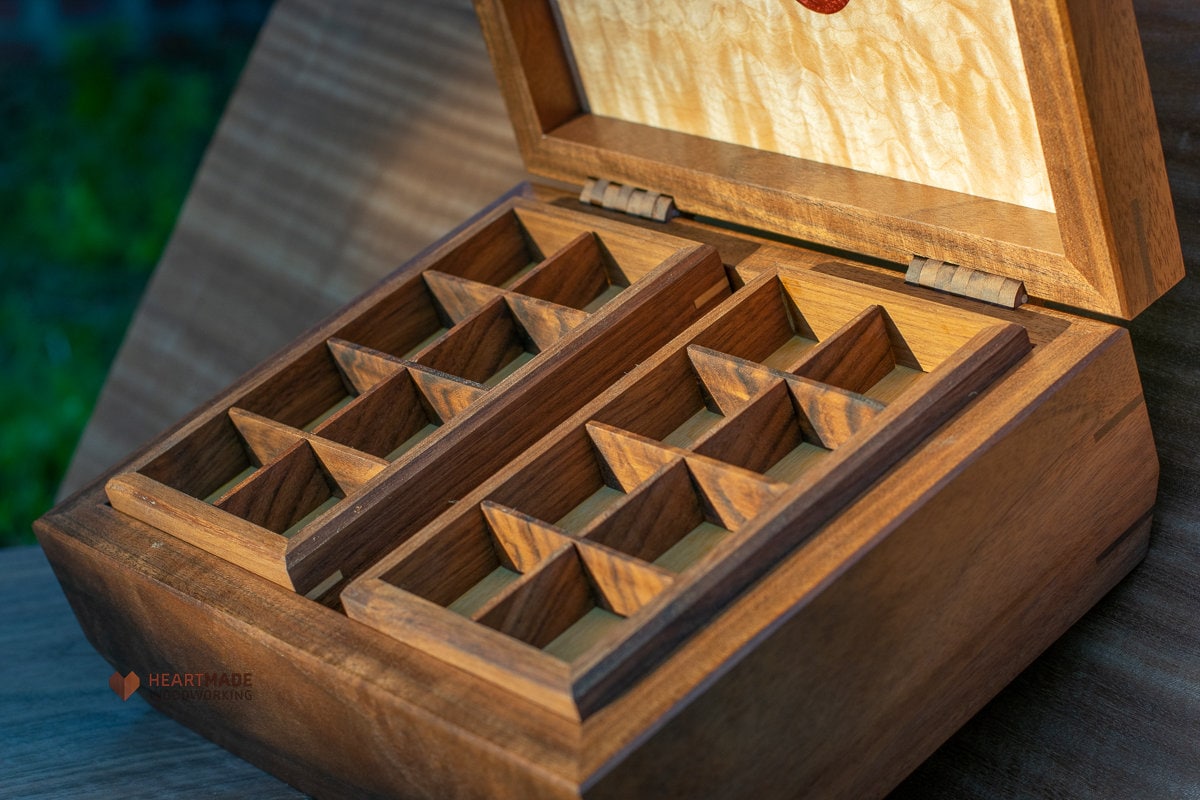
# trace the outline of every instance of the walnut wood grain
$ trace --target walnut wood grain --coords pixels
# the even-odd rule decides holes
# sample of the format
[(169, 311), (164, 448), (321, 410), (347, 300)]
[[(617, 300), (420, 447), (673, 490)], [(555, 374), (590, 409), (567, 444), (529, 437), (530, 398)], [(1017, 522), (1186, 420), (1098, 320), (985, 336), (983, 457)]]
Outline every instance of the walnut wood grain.
[(158, 528), (177, 537), (180, 541), (191, 542), (207, 549), (225, 552), (229, 561), (290, 589), (294, 583), (284, 566), (285, 539), (273, 532), (240, 518), (223, 512), (204, 502), (136, 473), (125, 473), (109, 480), (106, 486), (107, 497), (113, 508), (140, 519), (145, 519)]
[(382, 459), (431, 422), (424, 407), (422, 395), (408, 370), (403, 370), (377, 383), (311, 431), (314, 435), (341, 443), (353, 449)]
[(307, 441), (321, 461), (324, 467), (346, 491), (355, 491), (373, 478), (388, 464), (385, 460), (373, 457), (347, 446), (308, 432), (298, 430), (236, 407), (229, 410), (228, 415), (262, 464), (280, 457), (301, 440)]
[(586, 312), (576, 309), (517, 294), (507, 296), (506, 301), (513, 315), (538, 351), (551, 347), (557, 341), (583, 323), (589, 317)]
[(390, 355), (356, 343), (337, 338), (327, 339), (327, 345), (345, 379), (357, 394), (362, 394), (381, 381), (399, 372), (403, 366), (403, 361)]
[(798, 375), (862, 394), (889, 373), (897, 363), (891, 344), (885, 312), (880, 306), (870, 306), (843, 327), (805, 353), (801, 361), (788, 370)]
[[(1014, 200), (1006, 189), (1018, 184), (1010, 170), (970, 169), (972, 175), (990, 173), (1007, 186), (1001, 201), (974, 187), (938, 188), (936, 179), (896, 179), (887, 168), (841, 166), (806, 147), (794, 155), (781, 155), (780, 137), (752, 126), (736, 133), (742, 120), (778, 119), (793, 103), (764, 100), (757, 88), (787, 83), (767, 66), (754, 82), (757, 91), (724, 95), (719, 87), (740, 81), (738, 69), (696, 87), (687, 80), (623, 83), (611, 93), (600, 89), (600, 105), (613, 98), (644, 97), (668, 119), (642, 119), (624, 109), (596, 112), (568, 81), (569, 65), (549, 47), (532, 62), (521, 46), (553, 38), (558, 24), (547, 0), (516, 10), (509, 1), (479, 0), (483, 28), (528, 168), (537, 174), (577, 184), (598, 177), (670, 194), (680, 209), (898, 262), (922, 255), (1021, 279), (1032, 296), (1129, 319), (1183, 276), (1183, 266), (1136, 35), (1128, 1), (1107, 18), (1082, 1), (1068, 9), (1037, 0), (986, 11), (947, 4), (936, 17), (936, 34), (919, 40), (932, 43), (952, 29), (976, 45), (971, 52), (995, 51), (1005, 80), (986, 82), (1007, 91), (1000, 123), (1023, 131), (999, 147), (967, 148), (987, 159), (1016, 150), (1037, 130), (1032, 152), (1044, 158), (1053, 204)], [(796, 56), (788, 47), (828, 23), (806, 21), (800, 34), (779, 39), (746, 35), (681, 14), (668, 33), (638, 34), (635, 21), (600, 11), (608, 36), (569, 31), (576, 57), (593, 80), (638, 67), (644, 60), (626, 62), (613, 71), (592, 63), (626, 47), (642, 48), (691, 28), (702, 41), (719, 40), (718, 52), (734, 51), (757, 63), (773, 52), (790, 64)], [(979, 82), (960, 79), (972, 69), (909, 43), (903, 63), (933, 81), (916, 84), (933, 87), (957, 125), (974, 113), (995, 114), (997, 106), (978, 102)], [(851, 131), (874, 121), (921, 120), (919, 130), (899, 138), (926, 155), (940, 143), (930, 124), (931, 108), (913, 117), (895, 99), (914, 90), (909, 82), (872, 107), (874, 112), (852, 116)], [(697, 127), (671, 115), (676, 107), (688, 119), (690, 106), (670, 93), (682, 85), (702, 97), (711, 86), (716, 97), (751, 97), (769, 113), (716, 113)], [(881, 16), (859, 9), (854, 27), (840, 27), (843, 14), (834, 15), (820, 45), (840, 53), (831, 63), (875, 57), (875, 47), (845, 47), (848, 38), (871, 39)], [(547, 128), (536, 108), (571, 108), (571, 119)], [(800, 12), (790, 4), (764, 4), (763, 15)], [(818, 139), (835, 147), (846, 137), (842, 125)], [(958, 154), (937, 161), (938, 175), (953, 173)], [(1038, 160), (1025, 152), (1012, 161), (1019, 173)], [(728, 59), (687, 59), (689, 76), (697, 64), (724, 65)], [(883, 25), (878, 32), (894, 47), (897, 26)], [(871, 161), (893, 151), (870, 140)], [(566, 73), (558, 78), (528, 75), (532, 68)], [(973, 137), (997, 126), (984, 122), (971, 126)], [(891, 63), (887, 70), (868, 70), (874, 77), (904, 70)], [(655, 4), (665, 18), (677, 12), (670, 4)], [(856, 81), (849, 99), (865, 102)], [(631, 35), (613, 38), (612, 30), (629, 27)], [(1021, 111), (1032, 103), (1035, 126)], [(904, 15), (905, 25), (915, 25), (920, 15)], [(737, 3), (733, 16), (753, 7)], [(685, 56), (695, 48), (672, 47)]]
[(216, 508), (277, 533), (282, 533), (307, 515), (341, 489), (326, 476), (314, 451), (307, 442), (301, 441), (266, 467), (258, 470), (250, 477), (214, 503)]
[(488, 389), (480, 384), (438, 371), (418, 364), (413, 363), (406, 366), (409, 375), (431, 410), (441, 422), (445, 423), (462, 413), (485, 394)]
[(598, 240), (594, 234), (584, 233), (565, 245), (512, 285), (513, 291), (562, 305), (583, 309), (609, 286), (611, 279)]
[(428, 270), (421, 275), (440, 307), (453, 323), (457, 323), (476, 313), (490, 302), (503, 294), (501, 288), (443, 273), (437, 270)]
[(686, 466), (680, 461), (666, 468), (628, 493), (624, 500), (593, 521), (581, 532), (580, 536), (628, 554), (646, 562), (652, 562), (665, 552), (687, 533), (704, 521), (704, 514), (691, 483)]
[(533, 570), (537, 565), (549, 558), (551, 554), (569, 544), (571, 540), (562, 533), (544, 522), (521, 512), (490, 501), (481, 504), (480, 509), (501, 548), (500, 553), (509, 568), (522, 573)]
[(577, 547), (577, 553), (590, 579), (597, 588), (599, 602), (610, 611), (624, 617), (633, 615), (672, 584), (673, 577), (668, 571), (656, 567), (637, 558), (631, 558), (623, 553), (585, 544)]
[(700, 500), (707, 512), (722, 525), (732, 530), (756, 515), (783, 490), (784, 484), (763, 478), (744, 469), (679, 447), (667, 445), (627, 431), (597, 422), (589, 422), (585, 425), (589, 435), (603, 451), (610, 462), (627, 464), (632, 468), (631, 475), (639, 482), (648, 478), (674, 461), (681, 460), (687, 464), (689, 472), (701, 492)]
[[(454, 4), (381, 4), (349, 1), (334, 27), (319, 3), (282, 0), (252, 63), (269, 71), (251, 71), (205, 165), (171, 247), (138, 315), (77, 456), (69, 486), (75, 487), (193, 407), (340, 302), (441, 232), (421, 229), (459, 220), (512, 183), (520, 171), (470, 14)], [(1196, 638), (1181, 611), (1192, 602), (1195, 527), (1195, 369), (1177, 355), (1195, 345), (1196, 282), (1188, 280), (1135, 322), (1133, 336), (1164, 471), (1152, 545), (1145, 563), (902, 785), (896, 796), (938, 798), (1152, 796), (1199, 782), (1189, 730), (1196, 715)], [(229, 594), (238, 570), (197, 550), (152, 549), (148, 528), (113, 549), (81, 527), (74, 542), (46, 540), (61, 576), (70, 571), (75, 607), (91, 629), (102, 616), (173, 638), (162, 612), (176, 608), (179, 621), (216, 607), (212, 630), (231, 649), (254, 626), (302, 628), (292, 609)], [(105, 710), (104, 738), (82, 719), (78, 728), (47, 720), (38, 689), (10, 697), (27, 715), (14, 717), (14, 734), (28, 742), (14, 789), (140, 794), (165, 761), (194, 760), (196, 748), (171, 735), (146, 735), (144, 724), (156, 718), (129, 702), (134, 723)], [(1194, 51), (1195, 12), (1186, 4), (1135, 2), (1189, 265), (1196, 254)], [(316, 776), (337, 761), (302, 723), (264, 750), (242, 741), (229, 746), (319, 794), (366, 793)], [(65, 606), (59, 614), (18, 614), (10, 649), (37, 654), (87, 647)], [(281, 786), (266, 775), (258, 785), (233, 755), (187, 785), (184, 776), (153, 786), (156, 796), (192, 797), (199, 790), (265, 796)], [(994, 548), (1080, 536), (1068, 522), (1053, 532), (1024, 512), (974, 540)], [(68, 673), (34, 655), (8, 667), (33, 669), (37, 684), (96, 698), (95, 666)], [(1002, 470), (992, 492), (1024, 482), (1028, 499), (1074, 497), (1075, 479), (1049, 467), (1025, 476)], [(485, 794), (531, 795), (522, 773), (491, 761), (497, 749), (472, 754), (488, 768), (454, 775), (459, 786), (484, 771), (496, 777)], [(752, 637), (736, 615), (679, 654), (680, 673), (693, 671), (693, 656)], [(295, 164), (314, 162), (331, 154), (366, 167), (296, 190)], [(35, 581), (9, 569), (5, 590), (26, 602), (61, 592), (45, 572)], [(609, 716), (626, 720), (655, 715), (663, 682), (657, 681)], [(225, 582), (195, 601), (165, 600), (143, 610), (157, 579), (184, 596), (215, 574)], [(459, 136), (458, 104), (427, 104), (432, 85), (464, 96), (475, 120), (470, 140)], [(764, 718), (725, 696), (716, 724), (763, 731)], [(220, 711), (155, 701), (155, 705), (213, 735)], [(1118, 425), (1100, 447), (1080, 439), (1081, 471), (1130, 437)], [(812, 562), (800, 562), (774, 580), (781, 606), (811, 573)], [(313, 679), (282, 656), (261, 668), (292, 686)], [(142, 742), (139, 748), (89, 757), (101, 740), (123, 731)], [(88, 553), (115, 567), (131, 553), (146, 572), (118, 571), (130, 581), (115, 586)], [(402, 163), (404, 148), (423, 155), (404, 161), (403, 179), (383, 178), (378, 191), (346, 189), (379, 180), (385, 162)], [(1053, 582), (1049, 603), (1095, 584), (1079, 573)], [(315, 219), (343, 219), (345, 236), (319, 240), (309, 235)], [(1030, 654), (1051, 638), (1031, 642), (1012, 618), (1004, 640)], [(1116, 410), (1123, 402), (1097, 381), (1100, 403), (1078, 398), (1076, 407)], [(495, 740), (525, 739), (526, 713), (507, 719)], [(1127, 494), (1084, 482), (1114, 515)], [(712, 773), (694, 770), (680, 790), (713, 791)], [(300, 721), (319, 718), (339, 701), (316, 695)], [(1061, 429), (1039, 423), (1020, 435), (1045, 444)], [(790, 763), (757, 771), (772, 785), (793, 772)], [(737, 241), (726, 257), (734, 263), (763, 245)], [(778, 686), (795, 685), (794, 661), (782, 657)], [(762, 740), (749, 735), (737, 740), (763, 765)], [(661, 750), (646, 757), (650, 773), (663, 780)], [(1134, 535), (1105, 562), (1116, 564), (1140, 538)], [(839, 528), (848, 547), (863, 517)], [(338, 727), (363, 750), (372, 737)], [(731, 242), (726, 232), (696, 228), (696, 235)], [(491, 702), (486, 695), (463, 693), (462, 706)], [(369, 648), (347, 647), (356, 670)], [(56, 755), (66, 748), (80, 755), (73, 768)], [(447, 686), (444, 670), (429, 669), (426, 679)], [(418, 105), (428, 123), (406, 124)], [(944, 673), (934, 696), (957, 683)], [(438, 82), (412, 80), (437, 68)], [(286, 54), (302, 48), (311, 56), (302, 62)], [(1071, 519), (1064, 502), (1051, 520)], [(352, 80), (370, 92), (341, 91)], [(1021, 530), (1037, 531), (1034, 539), (1012, 539)], [(918, 520), (901, 528), (917, 538)], [(532, 763), (556, 763), (543, 751)], [(1062, 327), (1052, 313), (1037, 320)], [(309, 647), (305, 664), (321, 663)]]

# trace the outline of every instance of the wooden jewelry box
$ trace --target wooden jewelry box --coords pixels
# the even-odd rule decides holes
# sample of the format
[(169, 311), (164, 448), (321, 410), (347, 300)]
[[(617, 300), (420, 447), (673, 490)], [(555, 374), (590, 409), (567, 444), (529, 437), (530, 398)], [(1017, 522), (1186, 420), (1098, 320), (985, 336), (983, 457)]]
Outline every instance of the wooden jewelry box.
[(253, 673), (252, 701), (203, 700), (142, 681), (147, 701), (244, 757), (318, 797), (870, 797), (886, 793), (1137, 563), (1146, 547), (1158, 471), (1128, 333), (1089, 314), (1129, 319), (1182, 277), (1182, 261), (1131, 9), (1082, 3), (878, 4), (857, 0), (826, 16), (791, 2), (653, 4), (479, 0), (480, 18), (530, 170), (577, 188), (535, 187), (503, 200), (37, 523), (39, 538), (90, 641), (124, 674)]

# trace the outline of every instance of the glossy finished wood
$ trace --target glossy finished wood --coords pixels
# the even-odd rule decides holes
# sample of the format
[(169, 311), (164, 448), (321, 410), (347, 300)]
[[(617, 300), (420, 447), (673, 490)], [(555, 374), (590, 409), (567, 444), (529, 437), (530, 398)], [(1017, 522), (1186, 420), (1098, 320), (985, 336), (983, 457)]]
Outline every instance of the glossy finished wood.
[[(440, 512), (732, 291), (714, 248), (512, 198), (488, 212), (258, 370), (110, 480), (106, 492), (113, 507), (302, 594), (336, 604), (337, 589)], [(545, 276), (592, 278), (580, 293), (553, 291)], [(404, 515), (379, 511), (381, 496), (403, 503)], [(593, 311), (561, 305), (543, 297), (568, 300)]]
[[(623, 797), (718, 788), (723, 796), (790, 794), (798, 787), (819, 787), (850, 798), (875, 793), (895, 782), (972, 707), (982, 702), (1140, 557), (1155, 478), (1148, 430), (1126, 334), (1107, 326), (1022, 310), (1007, 320), (1028, 330), (1036, 349), (955, 416), (947, 429), (917, 444), (907, 466), (892, 471), (818, 534), (781, 553), (775, 570), (726, 607), (698, 588), (719, 569), (673, 577), (712, 619), (678, 649), (659, 652), (654, 668), (633, 682), (591, 678), (580, 723), (529, 689), (562, 680), (551, 660), (530, 660), (519, 639), (592, 663), (594, 654), (558, 637), (591, 614), (586, 583), (603, 592), (605, 581), (634, 565), (619, 559), (600, 569), (581, 554), (589, 548), (554, 544), (556, 535), (494, 505), (487, 510), (512, 548), (509, 567), (540, 556), (545, 563), (476, 608), (460, 625), (498, 626), (471, 658), (510, 671), (515, 660), (529, 660), (525, 687), (439, 666), (446, 655), (407, 635), (401, 640), (379, 633), (117, 513), (86, 492), (40, 524), (41, 539), (84, 627), (122, 670), (199, 671), (198, 661), (218, 657), (273, 678), (257, 702), (289, 717), (288, 726), (253, 725), (231, 704), (184, 702), (167, 691), (146, 691), (149, 701), (309, 791), (332, 796), (426, 793), (497, 797)], [(515, 504), (569, 505), (570, 499), (520, 488), (521, 463), (552, 466), (565, 450), (527, 452), (511, 475), (480, 489)], [(725, 315), (716, 312), (684, 338), (764, 349)], [(443, 647), (469, 639), (433, 617), (436, 595), (409, 607), (410, 622)], [(815, 513), (800, 502), (766, 502), (766, 527), (796, 531), (790, 512)], [(730, 757), (698, 765), (688, 755), (719, 730)], [(670, 475), (634, 459), (663, 448), (645, 440), (648, 449), (618, 448), (631, 463), (617, 474)], [(606, 608), (642, 614), (672, 589), (643, 584), (659, 594), (639, 610), (636, 594), (608, 600)], [(843, 693), (848, 685), (875, 692), (878, 701), (852, 706), (868, 716), (847, 713)], [(1067, 575), (1079, 584), (1043, 606), (1042, 582)], [(468, 538), (414, 538), (404, 549), (455, 546), (461, 554)], [(872, 730), (872, 769), (848, 771), (836, 765), (863, 761), (862, 730)], [(413, 576), (447, 595), (447, 572), (432, 573), (418, 564)], [(610, 417), (623, 406), (606, 398), (576, 418)], [(1074, 526), (1068, 510), (1081, 500), (1095, 511), (1088, 526)], [(772, 764), (777, 759), (767, 786), (737, 764)], [(634, 385), (672, 361), (668, 353), (623, 382)], [(965, 669), (952, 696), (938, 682), (945, 669)], [(544, 617), (545, 593), (577, 599)], [(352, 769), (328, 737), (356, 743)], [(619, 639), (614, 653), (644, 658), (646, 649)], [(826, 643), (800, 663), (789, 655), (812, 640)], [(500, 565), (485, 562), (464, 572), (462, 586)], [(745, 541), (767, 544), (728, 555), (773, 549), (751, 526)], [(1027, 613), (1035, 614), (1046, 640), (1030, 640)], [(471, 563), (446, 550), (435, 564)], [(982, 670), (971, 666), (978, 651), (995, 660)], [(993, 564), (1012, 558), (1026, 567), (996, 571)], [(772, 288), (773, 274), (761, 270), (756, 286)], [(960, 609), (943, 623), (932, 608)], [(207, 631), (197, 643), (184, 618)], [(1011, 498), (1006, 513), (996, 513), (996, 496)], [(911, 712), (944, 702), (933, 717)], [(426, 765), (416, 774), (404, 765), (414, 758)], [(437, 769), (420, 754), (437, 753)], [(646, 502), (681, 497), (676, 490)], [(939, 301), (912, 295), (920, 306)], [(1047, 533), (1045, 519), (1063, 521)], [(811, 753), (797, 767), (796, 751)]]
[[(903, 787), (904, 796), (937, 797), (1049, 796), (1090, 797), (1106, 793), (1118, 796), (1160, 796), (1185, 792), (1200, 784), (1190, 730), (1197, 705), (1189, 660), (1196, 651), (1194, 629), (1183, 609), (1194, 601), (1189, 588), (1197, 583), (1192, 573), (1194, 450), (1190, 447), (1191, 405), (1197, 393), (1188, 389), (1193, 371), (1174, 355), (1196, 337), (1188, 312), (1194, 287), (1190, 281), (1141, 318), (1133, 330), (1164, 466), (1161, 499), (1149, 558), (1138, 571), (919, 771)], [(1190, 75), (1181, 72), (1189, 62), (1188, 11), (1139, 3), (1138, 9), (1152, 74), (1181, 221), (1196, 217), (1183, 211), (1195, 205), (1190, 155)], [(179, 758), (170, 741), (140, 737), (141, 747), (106, 774), (117, 783), (149, 761)], [(115, 431), (131, 424), (163, 424), (187, 410), (187, 395), (156, 394), (149, 414), (120, 415)], [(241, 779), (207, 770), (201, 786), (205, 789)], [(247, 336), (227, 353), (263, 346), (261, 336)], [(364, 12), (362, 29), (382, 38), (390, 29), (382, 25), (369, 26)], [(262, 314), (247, 317), (248, 323), (267, 328), (272, 317)], [(431, 8), (423, 21), (435, 26), (447, 18)], [(133, 439), (100, 459), (108, 463), (138, 440)], [(1185, 246), (1194, 252), (1195, 233), (1185, 221)], [(46, 761), (45, 772), (58, 772), (57, 786), (70, 778)], [(327, 201), (328, 196), (313, 192), (305, 199), (310, 205)], [(282, 240), (270, 252), (276, 255), (294, 244)], [(377, 11), (376, 23), (401, 10)], [(160, 315), (182, 314), (186, 308), (161, 309)], [(178, 272), (180, 282), (197, 276), (192, 270)], [(385, 58), (402, 57), (404, 49), (389, 49)], [(164, 374), (162, 362), (153, 362), (159, 381)], [(162, 403), (180, 404), (175, 411), (162, 411)], [(458, 52), (448, 71), (464, 62)], [(209, 392), (227, 381), (211, 379)], [(124, 364), (137, 365), (130, 349)], [(336, 42), (341, 30), (324, 41)]]
[[(770, 91), (744, 93), (749, 110), (732, 116), (752, 130), (731, 136), (755, 144), (729, 143), (729, 126), (672, 126), (670, 111), (639, 122), (597, 111), (570, 79), (572, 58), (560, 39), (551, 1), (477, 0), (483, 28), (527, 167), (534, 173), (579, 184), (594, 176), (671, 195), (679, 209), (904, 263), (914, 256), (931, 257), (1022, 280), (1032, 296), (1129, 320), (1183, 277), (1183, 263), (1132, 10), (1127, 2), (1104, 10), (1087, 0), (1062, 5), (1044, 0), (1017, 0), (997, 13), (960, 3), (924, 9), (949, 26), (974, 26), (972, 54), (995, 41), (998, 55), (1023, 59), (999, 72), (1028, 75), (1028, 91), (1048, 174), (1054, 212), (991, 199), (976, 186), (971, 194), (889, 176), (859, 162), (851, 168), (800, 146), (799, 153), (773, 152), (770, 128), (774, 108), (754, 105), (771, 99)], [(769, 72), (766, 85), (785, 79), (770, 75), (772, 47), (759, 41), (759, 28), (723, 21), (706, 28), (703, 15), (685, 15), (683, 4), (657, 3), (653, 15), (632, 4), (603, 8), (601, 29), (615, 39), (608, 51), (637, 46), (647, 16), (668, 22), (674, 13), (689, 21), (672, 26), (671, 36), (696, 35), (721, 42), (711, 49)], [(982, 103), (970, 68), (940, 52), (928, 60), (893, 38), (906, 56), (901, 62), (935, 85), (939, 103), (965, 126)], [(892, 17), (857, 10), (823, 24), (767, 27), (802, 30), (797, 48), (821, 67), (817, 52), (830, 44), (807, 45), (807, 36), (823, 32), (841, 48), (871, 50), (879, 37), (895, 36)], [(676, 81), (601, 84), (599, 109), (611, 98), (648, 98), (671, 109)], [(569, 36), (585, 89), (602, 68), (604, 35), (589, 40), (576, 28)], [(903, 92), (892, 92), (882, 105), (853, 97), (872, 110), (860, 124), (851, 114), (846, 125), (851, 138), (872, 120), (908, 118)], [(924, 151), (925, 131), (889, 139), (888, 152), (911, 146)], [(706, 101), (721, 103), (720, 78), (695, 88)], [(1004, 120), (1023, 118), (1024, 103), (1018, 100), (1003, 109)], [(842, 126), (831, 120), (818, 138), (841, 139)], [(586, 3), (569, 3), (566, 19), (579, 25), (589, 14), (572, 12)], [(640, 59), (615, 69), (619, 76), (643, 67)], [(726, 24), (736, 25), (738, 39), (713, 32)], [(738, 18), (748, 6), (739, 2), (729, 13)], [(629, 45), (612, 30), (628, 30)], [(808, 13), (788, 3), (788, 14)], [(693, 42), (675, 49), (704, 49)]]
[[(660, 662), (670, 649), (844, 507), (861, 491), (1030, 352), (1026, 330), (985, 316), (924, 306), (910, 297), (805, 272), (764, 270), (735, 295), (616, 384), (565, 425), (373, 567), (341, 594), (347, 613), (406, 642), (420, 642), (446, 660), (505, 687), (529, 687), (528, 698), (569, 716), (586, 720)], [(467, 560), (478, 564), (491, 536), (503, 545), (514, 517), (528, 532), (541, 531), (536, 554), (505, 565), (524, 574), (493, 607), (506, 621), (490, 619), (491, 609), (470, 617), (519, 641), (507, 642), (485, 628), (467, 629), (447, 612), (435, 611), (495, 567), (486, 561), (464, 585), (447, 592), (445, 574)], [(629, 399), (645, 397), (647, 383), (665, 395), (699, 379), (705, 395), (731, 398), (711, 429), (684, 448), (658, 443), (672, 426), (660, 424), (661, 412)], [(582, 617), (568, 585), (586, 594), (585, 580), (562, 576), (579, 555), (597, 586), (594, 603), (627, 619), (584, 647), (563, 674), (557, 655), (536, 652)], [(674, 580), (653, 580), (654, 591), (632, 606), (615, 601), (598, 562), (623, 562), (620, 553), (633, 558), (622, 571), (627, 581), (644, 586), (637, 569), (672, 564)], [(887, 406), (860, 396), (893, 370), (895, 348), (928, 373)], [(822, 339), (790, 373), (744, 359), (772, 351), (797, 333), (792, 324)], [(570, 535), (553, 521), (600, 489), (600, 480), (621, 491), (619, 496)], [(787, 484), (770, 471), (799, 446), (827, 455)], [(766, 345), (756, 333), (766, 296), (789, 327)], [(691, 358), (698, 342), (707, 363), (726, 361), (728, 370), (680, 374), (673, 366)], [(943, 319), (938, 328), (913, 322), (931, 312)], [(880, 370), (840, 369), (835, 358)], [(536, 582), (563, 590), (526, 592)], [(842, 300), (836, 304), (820, 302), (830, 294)], [(691, 561), (676, 548), (695, 550)], [(757, 494), (756, 508), (743, 502)], [(712, 542), (697, 549), (695, 538)]]
[[(800, 4), (761, 1), (709, 2), (702, 10), (686, 4), (558, 0), (567, 40), (591, 113), (701, 137), (1052, 212), (1054, 207), (1012, 9), (985, 0), (926, 4), (917, 14), (899, 5), (847, 4), (838, 14), (816, 14)], [(970, 82), (972, 98), (968, 108), (957, 99), (960, 85)], [(900, 58), (895, 53), (899, 41), (905, 44)], [(751, 69), (730, 68), (745, 62)]]

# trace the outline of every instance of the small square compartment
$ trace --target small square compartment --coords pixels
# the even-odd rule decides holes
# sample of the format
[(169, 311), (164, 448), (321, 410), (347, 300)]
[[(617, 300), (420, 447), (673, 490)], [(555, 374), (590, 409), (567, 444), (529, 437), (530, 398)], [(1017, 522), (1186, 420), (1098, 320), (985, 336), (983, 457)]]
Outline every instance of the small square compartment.
[(511, 284), (512, 291), (590, 313), (596, 311), (627, 288), (631, 281), (611, 255), (598, 235), (592, 232), (585, 232), (551, 255), (546, 260)]
[(672, 355), (633, 386), (628, 388), (596, 420), (677, 447), (688, 447), (722, 419), (723, 411), (697, 371), (687, 353), (680, 351)]
[(454, 325), (454, 319), (423, 280), (407, 280), (379, 299), (367, 310), (337, 330), (333, 336), (404, 360), (415, 358), (443, 336)]
[(213, 503), (217, 508), (289, 538), (331, 508), (345, 496), (344, 490), (326, 471), (317, 454), (307, 442), (300, 442), (270, 464), (259, 470)]
[(539, 352), (538, 346), (521, 325), (507, 304), (501, 300), (496, 300), (482, 308), (478, 313), (465, 320), (416, 360), (419, 364), (487, 386), (494, 386), (526, 364)]
[[(605, 514), (657, 467), (610, 460), (602, 447), (598, 447), (587, 430), (577, 429), (537, 460), (523, 469), (519, 477), (492, 496), (493, 501), (545, 521), (570, 534), (577, 533)], [(663, 458), (673, 458), (668, 452)]]
[(594, 523), (581, 533), (582, 537), (673, 572), (681, 572), (698, 562), (731, 533), (703, 499), (700, 491), (693, 483), (688, 467), (681, 461), (676, 461), (627, 496), (610, 514)]
[[(697, 453), (760, 473), (771, 479), (787, 482), (795, 482), (832, 449), (820, 440), (810, 421), (799, 410), (787, 383), (780, 379), (775, 385), (753, 400), (741, 411), (699, 443), (695, 449)], [(843, 423), (838, 430), (847, 427)]]
[(227, 415), (219, 415), (197, 429), (139, 470), (140, 474), (197, 499), (212, 503), (251, 476), (261, 463)]

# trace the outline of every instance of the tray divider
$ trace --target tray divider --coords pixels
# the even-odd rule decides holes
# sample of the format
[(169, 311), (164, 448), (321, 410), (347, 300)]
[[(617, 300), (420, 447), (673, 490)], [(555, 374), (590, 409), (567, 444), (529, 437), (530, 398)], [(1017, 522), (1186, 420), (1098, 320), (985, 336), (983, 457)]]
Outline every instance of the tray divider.
[[(835, 385), (809, 379), (733, 356), (692, 345), (687, 349), (694, 363), (702, 363), (705, 376), (713, 375), (713, 383), (726, 389), (725, 402), (737, 401), (740, 409), (754, 397), (766, 392), (773, 382), (786, 383), (792, 396), (801, 428), (813, 442), (826, 449), (833, 449), (872, 421), (885, 406), (881, 402)], [(694, 443), (692, 449), (701, 452), (719, 442), (734, 445), (734, 431), (724, 432), (728, 428), (742, 426), (746, 420), (736, 421), (742, 413), (735, 407), (717, 424)], [(857, 356), (849, 350), (846, 355), (852, 359)]]
[(249, 447), (262, 464), (269, 464), (293, 447), (299, 441), (307, 441), (336, 482), (348, 493), (356, 490), (372, 479), (388, 465), (387, 461), (334, 441), (323, 438), (316, 434), (302, 431), (246, 410), (235, 407), (229, 410), (228, 414)]
[(782, 372), (751, 361), (697, 345), (688, 345), (687, 353), (699, 378), (723, 415), (732, 416), (752, 398), (761, 394), (781, 380), (783, 376)]
[(525, 573), (533, 569), (563, 547), (570, 545), (573, 540), (559, 528), (522, 512), (491, 501), (483, 501), (480, 508), (500, 548), (498, 554), (505, 566), (517, 572)]
[(831, 450), (838, 448), (861, 430), (869, 426), (885, 407), (883, 403), (848, 390), (803, 378), (788, 378), (786, 384), (806, 435), (819, 446)]
[(604, 423), (593, 421), (586, 423), (586, 430), (600, 456), (604, 468), (622, 490), (629, 492), (687, 451), (672, 447)]
[(307, 438), (310, 434), (285, 424), (234, 406), (226, 413), (245, 443), (248, 449), (260, 466), (271, 462), (296, 445), (296, 443)]
[(735, 531), (753, 517), (786, 490), (788, 484), (771, 480), (751, 471), (715, 459), (697, 455), (687, 455), (685, 461), (707, 511), (728, 530)]
[(668, 588), (675, 581), (675, 576), (668, 571), (630, 555), (587, 541), (580, 541), (576, 546), (583, 565), (599, 593), (600, 605), (613, 613), (623, 617), (630, 617)]
[(327, 340), (326, 344), (337, 365), (345, 379), (353, 388), (356, 394), (363, 394), (379, 383), (403, 369), (404, 362), (395, 356), (352, 342), (334, 337)]
[(486, 305), (504, 294), (504, 289), (430, 269), (422, 272), (422, 277), (434, 298), (450, 321), (456, 324), (474, 314)]
[(408, 363), (407, 367), (409, 374), (431, 412), (444, 424), (463, 412), (487, 392), (487, 386), (417, 363)]
[(509, 293), (505, 299), (513, 315), (532, 343), (536, 351), (540, 352), (554, 345), (557, 341), (587, 320), (589, 316), (587, 312), (528, 296)]

